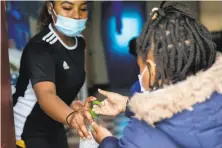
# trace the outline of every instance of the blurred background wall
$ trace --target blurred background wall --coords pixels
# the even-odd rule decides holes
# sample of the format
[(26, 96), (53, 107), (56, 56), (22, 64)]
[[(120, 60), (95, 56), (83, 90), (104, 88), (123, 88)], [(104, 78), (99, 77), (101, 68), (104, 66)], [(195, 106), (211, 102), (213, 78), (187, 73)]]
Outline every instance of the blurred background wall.
[[(101, 1), (93, 1), (91, 4), (90, 18), (87, 25), (87, 29), (83, 32), (87, 43), (86, 58), (86, 67), (87, 75), (86, 90), (88, 95), (94, 95), (103, 98), (97, 94), (97, 88), (102, 88), (118, 92), (125, 95), (129, 95), (129, 89), (133, 83), (137, 80), (138, 71), (135, 58), (128, 53), (128, 43), (130, 39), (139, 35), (140, 32), (144, 23), (149, 16), (149, 14), (153, 7), (158, 7), (161, 1), (129, 1), (131, 2), (123, 1), (114, 1), (116, 2), (108, 1), (105, 2)], [(43, 1), (7, 1), (7, 22), (9, 54), (12, 91), (14, 93), (14, 86), (17, 81), (20, 58), (25, 45), (31, 37), (38, 33), (37, 19), (43, 3)], [(222, 50), (222, 2), (218, 1), (197, 1), (191, 2), (189, 1), (184, 3), (188, 4), (192, 11), (194, 16), (211, 31), (214, 39), (218, 46), (218, 50)], [(111, 118), (105, 118), (108, 127), (112, 130), (115, 135), (120, 136), (123, 128), (127, 122), (127, 119), (122, 115), (114, 120)], [(76, 137), (72, 130), (67, 129), (70, 143), (74, 145), (78, 144), (78, 137)]]

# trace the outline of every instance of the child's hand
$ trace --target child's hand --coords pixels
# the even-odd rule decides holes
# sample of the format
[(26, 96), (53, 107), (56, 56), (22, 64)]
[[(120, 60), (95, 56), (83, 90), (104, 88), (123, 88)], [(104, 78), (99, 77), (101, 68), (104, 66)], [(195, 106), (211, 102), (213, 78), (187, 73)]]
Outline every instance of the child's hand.
[(111, 132), (105, 128), (101, 126), (94, 122), (91, 124), (92, 128), (92, 135), (97, 143), (101, 143), (104, 138), (111, 136), (113, 136)]

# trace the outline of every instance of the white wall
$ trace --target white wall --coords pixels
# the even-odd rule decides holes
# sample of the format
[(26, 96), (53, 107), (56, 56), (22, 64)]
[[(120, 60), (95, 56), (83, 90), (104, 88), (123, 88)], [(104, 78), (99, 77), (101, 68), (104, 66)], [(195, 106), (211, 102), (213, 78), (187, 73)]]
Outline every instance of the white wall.
[(89, 48), (91, 52), (92, 56), (93, 75), (94, 79), (94, 84), (108, 84), (107, 68), (106, 65), (104, 49), (102, 42), (101, 35), (101, 22), (100, 24), (101, 18), (101, 3), (100, 1), (96, 1), (94, 2), (93, 3), (92, 9), (92, 14), (91, 29), (89, 32)]
[(218, 31), (222, 30), (222, 1), (201, 1), (200, 4), (200, 19), (201, 23), (202, 23), (211, 31)]

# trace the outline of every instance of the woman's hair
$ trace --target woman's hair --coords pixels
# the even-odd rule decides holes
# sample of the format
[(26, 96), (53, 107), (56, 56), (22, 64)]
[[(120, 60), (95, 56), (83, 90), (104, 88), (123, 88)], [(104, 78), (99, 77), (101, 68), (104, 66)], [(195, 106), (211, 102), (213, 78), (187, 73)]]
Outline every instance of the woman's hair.
[(42, 7), (38, 21), (38, 25), (40, 26), (40, 30), (41, 29), (48, 26), (49, 24), (53, 22), (52, 17), (48, 12), (47, 3), (51, 2), (54, 6), (54, 1), (46, 1), (45, 3), (44, 1), (43, 7)]
[[(43, 28), (48, 26), (49, 24), (53, 22), (52, 18), (50, 14), (48, 12), (47, 4), (50, 2), (54, 5), (55, 1), (49, 1), (45, 1), (41, 10), (40, 15), (38, 19), (38, 24), (40, 27), (40, 29), (44, 29)], [(88, 5), (87, 10), (88, 8), (88, 13), (89, 15), (91, 12), (91, 2), (87, 2), (87, 7)], [(88, 21), (90, 17), (88, 14), (88, 16)]]
[[(183, 4), (175, 2), (163, 2), (158, 10), (156, 9), (151, 14), (151, 16), (144, 26), (142, 32), (140, 36), (137, 40), (137, 53), (143, 57), (145, 62), (145, 60), (149, 51), (152, 50), (155, 59), (156, 67), (156, 79), (153, 85), (149, 84), (151, 88), (158, 88), (163, 87), (164, 80), (168, 80), (169, 83), (175, 83), (182, 80), (186, 79), (187, 75), (196, 74), (198, 71), (207, 69), (214, 63), (216, 55), (216, 46), (212, 40), (210, 32), (202, 25), (196, 21), (188, 11), (187, 6)], [(158, 84), (159, 80), (161, 80), (161, 84)]]

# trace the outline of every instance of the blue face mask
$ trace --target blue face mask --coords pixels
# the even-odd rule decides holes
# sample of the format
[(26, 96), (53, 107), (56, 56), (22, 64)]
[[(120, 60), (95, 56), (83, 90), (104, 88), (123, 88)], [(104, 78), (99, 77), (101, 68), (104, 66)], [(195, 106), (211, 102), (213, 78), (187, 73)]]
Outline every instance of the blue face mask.
[(57, 16), (57, 20), (55, 24), (55, 21), (54, 24), (57, 30), (65, 35), (69, 37), (72, 37), (79, 36), (84, 29), (86, 28), (85, 26), (87, 19), (75, 19), (69, 18), (59, 15), (58, 16), (54, 10), (53, 10), (56, 16)]
[[(143, 80), (143, 77), (144, 73), (148, 70), (147, 66), (143, 69), (142, 74), (139, 74), (138, 77), (140, 85), (141, 91), (142, 92), (150, 92), (148, 91), (143, 87), (143, 82), (142, 84)], [(154, 63), (150, 60), (148, 60), (148, 61), (151, 66), (156, 67), (156, 64)], [(151, 75), (148, 76), (151, 77)]]
[(141, 91), (142, 92), (146, 92), (146, 89), (143, 87), (142, 80), (144, 74), (147, 69), (147, 68), (146, 66), (142, 72), (142, 74), (139, 74), (138, 77), (140, 85)]

